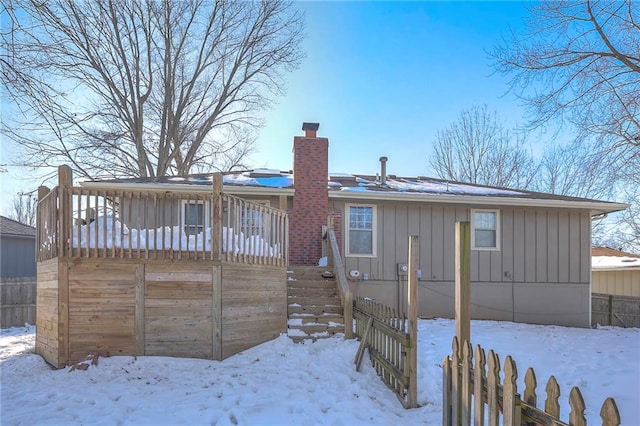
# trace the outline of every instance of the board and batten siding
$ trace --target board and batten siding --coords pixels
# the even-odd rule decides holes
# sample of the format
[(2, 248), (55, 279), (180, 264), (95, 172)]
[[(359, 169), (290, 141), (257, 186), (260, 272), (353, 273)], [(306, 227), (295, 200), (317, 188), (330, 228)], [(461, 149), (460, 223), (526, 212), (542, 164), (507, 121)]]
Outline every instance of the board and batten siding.
[(640, 269), (625, 269), (621, 268), (619, 269), (593, 270), (592, 277), (592, 289), (593, 293), (597, 293), (621, 296), (640, 297)]
[[(533, 323), (589, 326), (591, 220), (589, 211), (552, 209), (517, 208), (495, 206), (500, 212), (500, 249), (491, 251), (471, 250), (472, 308), (473, 318), (504, 320)], [(408, 239), (410, 235), (420, 235), (420, 267), (422, 274), (419, 284), (419, 314), (424, 317), (452, 317), (454, 312), (454, 226), (456, 221), (469, 221), (472, 206), (459, 206), (386, 203), (380, 202), (377, 206), (377, 257), (345, 257), (346, 271), (359, 270), (361, 278), (355, 284), (359, 296), (373, 297), (395, 307), (406, 295), (406, 279), (398, 276), (398, 263), (407, 263)], [(344, 210), (345, 203), (335, 201), (331, 207)], [(348, 219), (345, 212), (345, 233)], [(368, 280), (361, 279), (366, 274)]]

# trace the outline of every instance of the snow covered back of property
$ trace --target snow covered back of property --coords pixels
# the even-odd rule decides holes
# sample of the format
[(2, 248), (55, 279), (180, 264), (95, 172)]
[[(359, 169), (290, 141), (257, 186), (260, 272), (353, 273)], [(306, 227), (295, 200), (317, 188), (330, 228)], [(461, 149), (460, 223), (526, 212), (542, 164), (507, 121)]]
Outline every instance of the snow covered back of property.
[[(391, 391), (382, 382), (366, 356), (360, 372), (356, 372), (353, 360), (359, 345), (358, 340), (344, 340), (341, 336), (297, 345), (285, 335), (221, 361), (153, 356), (115, 356), (100, 359), (85, 371), (53, 370), (34, 351), (35, 327), (3, 329), (0, 337), (1, 399), (1, 425), (139, 425), (306, 425), (438, 425), (442, 423), (442, 359), (450, 353), (455, 324), (452, 319), (418, 320), (418, 400), (420, 408), (405, 411)], [(546, 380), (553, 374), (561, 386), (560, 417), (566, 421), (569, 415), (569, 392), (573, 386), (579, 386), (587, 408), (585, 412), (589, 425), (601, 425), (599, 410), (606, 397), (614, 397), (624, 425), (637, 425), (640, 418), (640, 362), (640, 329), (608, 327), (596, 329), (533, 325), (494, 321), (472, 321), (471, 334), (473, 343), (498, 353), (502, 362), (508, 354), (517, 362), (518, 388), (522, 395), (526, 367), (533, 367), (537, 377), (538, 407), (544, 405)]]

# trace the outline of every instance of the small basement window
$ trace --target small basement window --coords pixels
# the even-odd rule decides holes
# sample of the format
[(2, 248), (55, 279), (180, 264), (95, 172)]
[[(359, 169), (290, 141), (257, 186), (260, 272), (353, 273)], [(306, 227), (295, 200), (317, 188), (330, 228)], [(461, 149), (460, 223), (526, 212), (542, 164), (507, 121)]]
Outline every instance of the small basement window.
[(500, 231), (499, 224), (499, 210), (483, 210), (471, 209), (471, 227), (472, 231), (471, 240), (471, 248), (475, 250), (499, 250)]
[(376, 209), (374, 205), (346, 205), (348, 217), (346, 239), (346, 255), (360, 257), (376, 257)]
[(189, 200), (182, 200), (182, 212), (181, 216), (182, 220), (182, 225), (185, 235), (195, 235), (204, 232), (204, 228), (208, 226), (208, 218), (209, 218), (207, 205), (203, 201)]

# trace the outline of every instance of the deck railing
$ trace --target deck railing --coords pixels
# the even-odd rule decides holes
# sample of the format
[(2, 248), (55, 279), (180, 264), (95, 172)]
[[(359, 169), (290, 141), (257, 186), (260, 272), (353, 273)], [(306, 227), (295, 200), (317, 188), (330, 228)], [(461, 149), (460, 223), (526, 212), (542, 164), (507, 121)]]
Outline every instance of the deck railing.
[(221, 179), (214, 179), (220, 186), (208, 192), (180, 192), (149, 190), (119, 190), (87, 188), (62, 185), (50, 191), (41, 187), (38, 208), (38, 260), (44, 260), (58, 256), (78, 258), (119, 258), (219, 260), (243, 263), (286, 266), (288, 246), (287, 237), (287, 217), (285, 212), (268, 206), (241, 199), (221, 192)]
[(57, 256), (59, 243), (58, 238), (59, 233), (58, 214), (58, 189), (56, 188), (50, 191), (42, 186), (39, 192), (39, 199), (37, 210), (37, 245), (38, 249), (37, 258), (40, 261), (52, 258)]
[(346, 276), (344, 263), (340, 254), (339, 248), (333, 226), (333, 218), (329, 215), (326, 238), (329, 243), (328, 256), (328, 265), (332, 267), (333, 274), (335, 275), (343, 310), (343, 315), (345, 327), (345, 338), (350, 339), (354, 338), (353, 325), (353, 309), (354, 301), (352, 292)]

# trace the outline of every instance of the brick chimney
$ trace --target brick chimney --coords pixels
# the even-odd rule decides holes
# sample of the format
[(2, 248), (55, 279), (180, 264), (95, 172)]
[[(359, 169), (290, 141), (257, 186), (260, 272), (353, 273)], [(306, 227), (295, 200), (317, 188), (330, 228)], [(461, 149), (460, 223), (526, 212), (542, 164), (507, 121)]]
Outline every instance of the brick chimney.
[(302, 129), (306, 136), (294, 136), (293, 147), (294, 160), (293, 165), (295, 195), (293, 199), (293, 206), (289, 214), (289, 231), (290, 255), (289, 260), (291, 265), (316, 265), (322, 254), (322, 226), (326, 224), (329, 211), (328, 192), (328, 138), (317, 137), (318, 123), (303, 123)]

